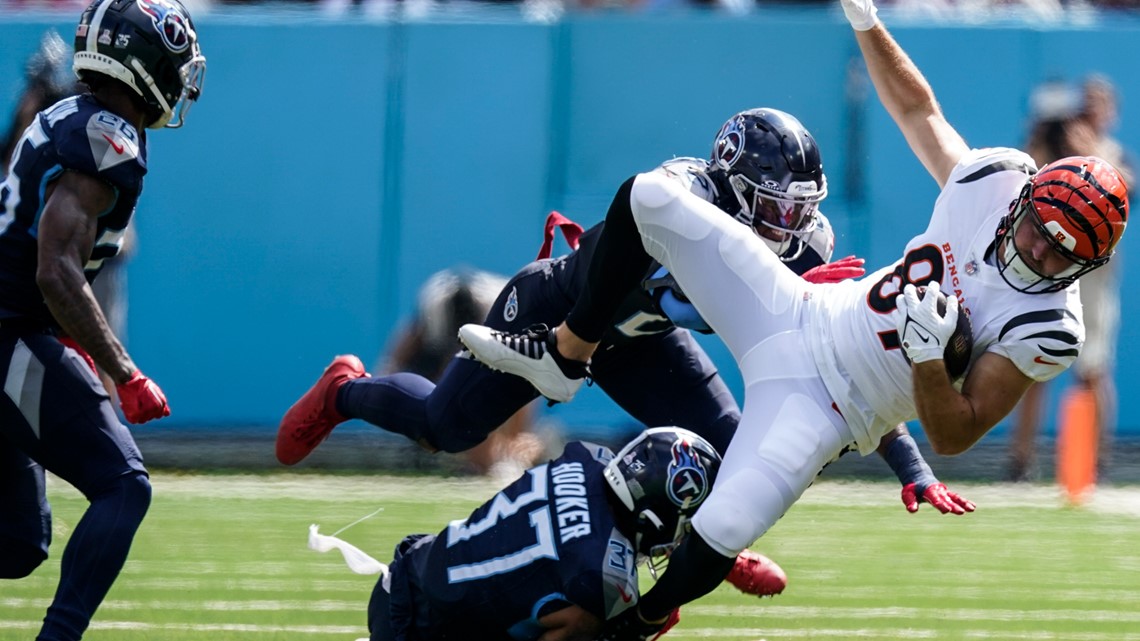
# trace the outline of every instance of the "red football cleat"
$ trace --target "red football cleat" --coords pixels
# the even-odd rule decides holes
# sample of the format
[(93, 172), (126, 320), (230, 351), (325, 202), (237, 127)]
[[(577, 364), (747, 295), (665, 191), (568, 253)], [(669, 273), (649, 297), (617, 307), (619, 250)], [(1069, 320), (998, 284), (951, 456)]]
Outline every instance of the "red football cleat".
[(286, 412), (280, 424), (276, 440), (276, 457), (282, 464), (294, 465), (309, 455), (331, 432), (338, 425), (348, 419), (337, 412), (335, 403), (337, 390), (347, 381), (368, 376), (360, 359), (352, 355), (340, 355), (335, 358), (315, 384)]
[(746, 549), (737, 556), (734, 566), (725, 580), (746, 594), (761, 596), (773, 596), (782, 592), (787, 584), (787, 576), (780, 566), (770, 559), (763, 555)]

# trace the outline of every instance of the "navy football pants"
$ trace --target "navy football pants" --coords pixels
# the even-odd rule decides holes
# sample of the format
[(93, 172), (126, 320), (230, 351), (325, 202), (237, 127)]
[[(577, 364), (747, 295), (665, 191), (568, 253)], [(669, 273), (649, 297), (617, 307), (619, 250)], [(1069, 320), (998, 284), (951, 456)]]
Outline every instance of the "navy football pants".
[(0, 372), (3, 376), (3, 392), (0, 396), (0, 578), (22, 578), (36, 569), (47, 557), (51, 534), (51, 512), (45, 496), (45, 468), (82, 492), (91, 504), (76, 526), (62, 555), (60, 583), (37, 640), (42, 641), (79, 640), (123, 566), (135, 533), (150, 504), (150, 486), (141, 457), (129, 432), (118, 420), (104, 387), (76, 352), (64, 348), (55, 337), (46, 334), (0, 335)]
[[(453, 357), (437, 385), (423, 377), (408, 373), (352, 380), (338, 393), (338, 410), (347, 417), (363, 419), (382, 428), (417, 440), (422, 438), (445, 452), (460, 452), (471, 448), (539, 394), (525, 379), (491, 370), (466, 356)], [(687, 331), (674, 330), (603, 345), (592, 359), (593, 381), (636, 420), (648, 426), (677, 426), (693, 430), (724, 453), (741, 416), (734, 399), (707, 355)], [(517, 332), (539, 322), (554, 327), (564, 319), (574, 301), (559, 282), (558, 270), (567, 269), (564, 260), (532, 262), (505, 285), (484, 323), (493, 328)]]

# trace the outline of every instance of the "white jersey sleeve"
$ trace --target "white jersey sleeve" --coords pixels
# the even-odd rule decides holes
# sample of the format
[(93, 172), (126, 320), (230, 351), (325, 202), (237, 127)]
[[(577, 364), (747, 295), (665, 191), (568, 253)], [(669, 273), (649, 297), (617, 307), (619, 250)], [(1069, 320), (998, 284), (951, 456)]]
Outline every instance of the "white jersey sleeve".
[(1064, 292), (1068, 299), (1064, 307), (1030, 311), (1014, 316), (1005, 323), (998, 333), (997, 341), (986, 350), (1008, 358), (1028, 377), (1036, 381), (1047, 381), (1057, 376), (1071, 365), (1076, 360), (1084, 340), (1084, 330), (1082, 322), (1078, 289), (1075, 285)]

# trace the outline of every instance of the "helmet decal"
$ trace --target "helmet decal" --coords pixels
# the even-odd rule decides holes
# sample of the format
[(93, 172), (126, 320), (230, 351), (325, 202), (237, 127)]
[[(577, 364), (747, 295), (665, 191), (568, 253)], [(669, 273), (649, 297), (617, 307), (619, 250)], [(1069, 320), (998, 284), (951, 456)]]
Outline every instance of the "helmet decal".
[(679, 506), (684, 507), (701, 502), (708, 490), (709, 485), (706, 471), (699, 458), (693, 450), (693, 444), (686, 439), (677, 439), (672, 446), (672, 460), (668, 468), (668, 495), (671, 501)]
[(160, 35), (163, 42), (169, 50), (175, 53), (185, 52), (191, 43), (189, 22), (181, 7), (165, 0), (138, 0), (139, 9), (150, 16), (156, 30)]
[[(1072, 156), (1055, 161), (1043, 167), (1026, 182), (1018, 198), (1011, 203), (1009, 214), (1003, 218), (997, 229), (997, 241), (1003, 245), (999, 271), (1008, 284), (1025, 293), (1048, 293), (1067, 288), (1081, 276), (1105, 264), (1110, 260), (1127, 224), (1128, 204), (1127, 187), (1118, 171), (1104, 160), (1091, 156)], [(1023, 259), (1014, 239), (1018, 229), (1026, 224), (1035, 226), (1049, 242), (1053, 251), (1069, 261), (1071, 267), (1055, 274), (1039, 273)]]
[(724, 124), (714, 144), (714, 154), (716, 162), (723, 169), (731, 168), (737, 161), (744, 149), (743, 119), (739, 116), (731, 119)]

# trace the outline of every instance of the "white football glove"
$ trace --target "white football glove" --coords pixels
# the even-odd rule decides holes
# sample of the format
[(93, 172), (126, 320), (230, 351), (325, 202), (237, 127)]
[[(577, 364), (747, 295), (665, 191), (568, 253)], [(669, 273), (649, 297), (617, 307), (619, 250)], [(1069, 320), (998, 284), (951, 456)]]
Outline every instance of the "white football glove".
[(908, 283), (896, 298), (896, 304), (899, 311), (898, 331), (905, 353), (912, 363), (919, 363), (943, 358), (945, 347), (956, 329), (959, 310), (958, 299), (953, 295), (947, 296), (945, 315), (939, 314), (937, 309), (940, 287), (938, 281), (932, 281), (927, 287), (924, 297), (919, 299), (916, 286)]
[(877, 9), (874, 4), (873, 0), (841, 0), (841, 4), (845, 14), (851, 25), (855, 30), (864, 31), (871, 29), (877, 23)]

